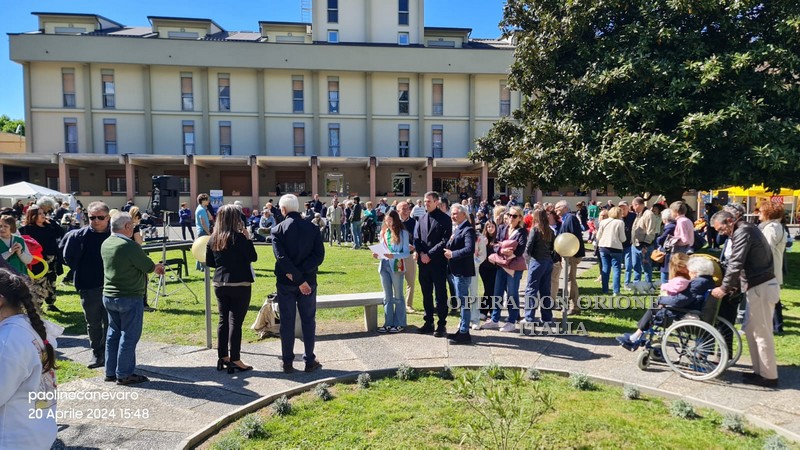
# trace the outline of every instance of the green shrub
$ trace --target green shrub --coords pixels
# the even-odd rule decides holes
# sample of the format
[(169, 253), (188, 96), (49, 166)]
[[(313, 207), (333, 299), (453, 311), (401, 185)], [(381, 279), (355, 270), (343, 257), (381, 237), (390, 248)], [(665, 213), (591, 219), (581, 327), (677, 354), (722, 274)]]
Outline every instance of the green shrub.
[(640, 398), (641, 394), (640, 390), (636, 385), (625, 384), (623, 388), (623, 395), (625, 399), (632, 400), (636, 400)]
[(723, 418), (721, 426), (724, 430), (734, 433), (741, 434), (745, 434), (745, 422), (743, 416), (739, 414), (733, 413), (727, 413)]
[(314, 393), (319, 399), (323, 401), (327, 401), (333, 398), (333, 397), (329, 389), (331, 387), (325, 382), (318, 384), (315, 388)]
[(581, 372), (575, 372), (570, 375), (569, 380), (573, 388), (580, 390), (592, 390), (594, 387), (594, 385), (586, 374)]
[(445, 380), (453, 380), (454, 378), (453, 372), (451, 367), (447, 365), (445, 365), (438, 373), (439, 377)]
[(243, 448), (242, 443), (238, 435), (234, 433), (231, 433), (226, 435), (215, 443), (212, 447), (216, 450), (239, 450)]
[(398, 379), (404, 381), (408, 381), (415, 380), (418, 375), (416, 370), (406, 364), (401, 364), (398, 368), (396, 375)]
[(527, 369), (527, 375), (529, 380), (533, 381), (537, 381), (541, 379), (541, 374), (540, 370), (532, 366)]
[(494, 362), (482, 368), (482, 372), (489, 377), (496, 380), (501, 380), (506, 378), (506, 374), (504, 369), (495, 362)]
[(265, 437), (267, 433), (264, 427), (265, 420), (258, 414), (251, 414), (244, 417), (239, 423), (236, 429), (238, 435), (245, 439), (258, 438)]
[(784, 439), (780, 435), (776, 434), (771, 434), (766, 438), (763, 448), (765, 450), (788, 450), (789, 447)]
[(285, 394), (279, 398), (273, 403), (272, 408), (276, 415), (281, 416), (285, 416), (291, 414), (292, 410), (292, 406), (289, 400)]
[(371, 377), (369, 373), (362, 373), (358, 375), (357, 380), (357, 384), (358, 388), (362, 389), (366, 389), (370, 387), (371, 379)]
[(681, 399), (673, 401), (670, 407), (670, 412), (673, 416), (684, 419), (693, 419), (697, 417), (697, 415), (694, 409), (693, 405)]

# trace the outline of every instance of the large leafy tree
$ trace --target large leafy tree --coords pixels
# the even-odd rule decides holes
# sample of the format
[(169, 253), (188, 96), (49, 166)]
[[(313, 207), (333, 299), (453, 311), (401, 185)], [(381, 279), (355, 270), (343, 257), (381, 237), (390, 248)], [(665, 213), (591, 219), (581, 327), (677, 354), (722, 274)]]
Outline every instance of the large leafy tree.
[(25, 125), (23, 120), (12, 120), (9, 116), (5, 115), (0, 115), (0, 131), (10, 133), (16, 133), (18, 128), (20, 132), (19, 134), (23, 136), (25, 135)]
[(507, 0), (501, 25), (506, 35), (517, 39), (514, 61), (510, 69), (509, 86), (523, 93), (523, 102), (512, 121), (499, 121), (478, 143), (472, 159), (492, 163), (501, 179), (521, 186), (529, 183), (549, 191), (567, 185), (598, 189), (610, 184), (622, 193), (661, 192), (675, 199), (686, 189), (761, 184), (771, 188), (800, 186), (800, 3), (796, 0), (757, 1), (742, 0)]

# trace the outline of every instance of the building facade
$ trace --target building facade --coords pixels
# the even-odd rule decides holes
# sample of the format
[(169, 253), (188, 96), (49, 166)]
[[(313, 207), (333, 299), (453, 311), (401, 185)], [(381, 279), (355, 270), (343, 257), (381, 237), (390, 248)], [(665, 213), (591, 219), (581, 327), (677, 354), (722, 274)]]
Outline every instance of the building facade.
[[(311, 23), (258, 22), (259, 32), (228, 31), (211, 19), (148, 16), (150, 26), (127, 26), (95, 14), (37, 13), (40, 30), (10, 35), (10, 58), (23, 66), (27, 133), (25, 153), (0, 154), (6, 182), (26, 180), (66, 192), (80, 192), (86, 199), (103, 198), (115, 206), (130, 198), (146, 205), (153, 175), (179, 176), (183, 195), (191, 202), (199, 192), (220, 188), (227, 199), (239, 199), (255, 207), (280, 193), (319, 194), (323, 197), (355, 195), (365, 198), (418, 196), (430, 189), (448, 192), (451, 199), (467, 196), (486, 198), (513, 192), (495, 182), (489, 166), (472, 163), (466, 156), (493, 124), (519, 107), (521, 96), (506, 87), (507, 70), (513, 59), (513, 45), (507, 40), (470, 38), (471, 29), (424, 27), (423, 0), (322, 0), (313, 2)], [(532, 193), (514, 190), (518, 196)]]

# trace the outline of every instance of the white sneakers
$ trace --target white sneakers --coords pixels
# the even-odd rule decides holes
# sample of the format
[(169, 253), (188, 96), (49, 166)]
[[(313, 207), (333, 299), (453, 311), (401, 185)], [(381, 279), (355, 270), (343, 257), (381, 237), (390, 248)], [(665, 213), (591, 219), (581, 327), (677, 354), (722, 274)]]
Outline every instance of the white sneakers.
[(504, 332), (515, 332), (516, 330), (516, 325), (512, 323), (508, 322), (499, 329), (499, 331)]
[(484, 323), (482, 327), (482, 329), (500, 329), (501, 325), (500, 326), (499, 322), (493, 322), (489, 317)]
[(471, 325), (471, 329), (474, 330), (480, 330), (481, 328), (481, 327), (480, 323), (472, 323)]

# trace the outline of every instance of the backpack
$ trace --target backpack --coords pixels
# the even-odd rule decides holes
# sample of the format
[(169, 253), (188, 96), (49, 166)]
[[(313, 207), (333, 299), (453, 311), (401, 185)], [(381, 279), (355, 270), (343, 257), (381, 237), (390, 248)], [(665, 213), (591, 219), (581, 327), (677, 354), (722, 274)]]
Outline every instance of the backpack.
[(693, 251), (698, 251), (706, 246), (706, 242), (705, 238), (699, 231), (695, 230), (694, 231), (694, 243), (692, 247)]
[(276, 300), (277, 294), (275, 293), (271, 293), (266, 298), (251, 328), (258, 333), (260, 340), (270, 336), (278, 336), (280, 331), (280, 319)]

